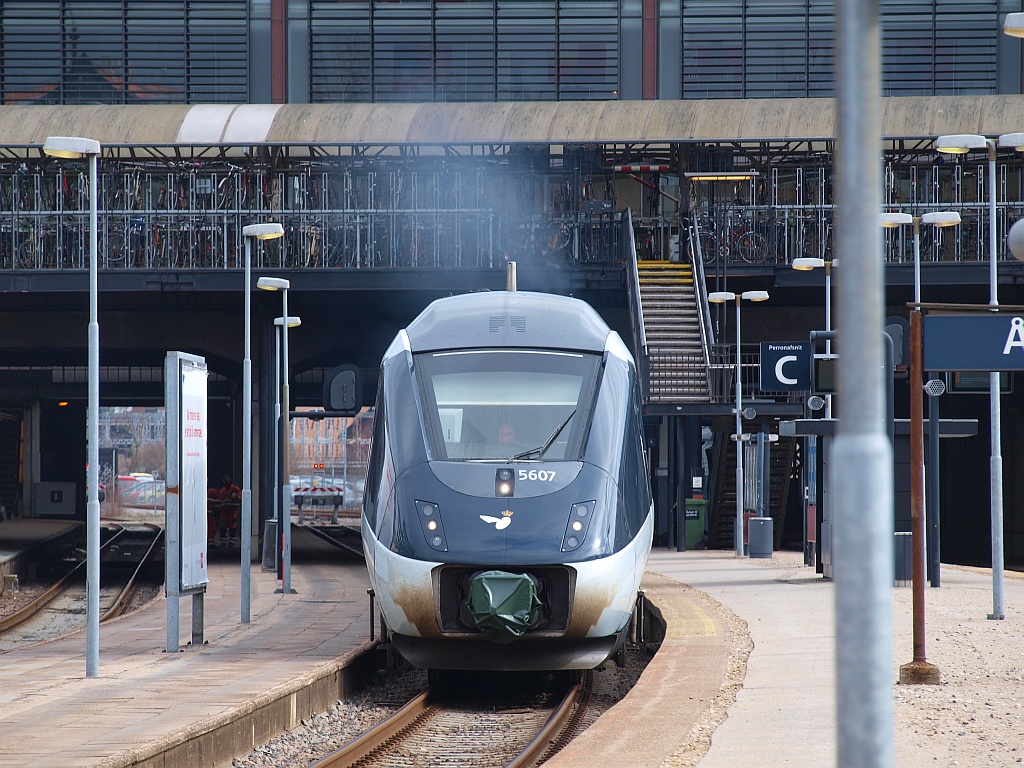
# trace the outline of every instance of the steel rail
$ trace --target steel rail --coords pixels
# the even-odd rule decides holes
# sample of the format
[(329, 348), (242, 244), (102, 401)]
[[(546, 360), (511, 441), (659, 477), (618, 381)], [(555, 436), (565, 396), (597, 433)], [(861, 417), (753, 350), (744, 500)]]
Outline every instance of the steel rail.
[[(79, 570), (85, 566), (86, 561), (82, 560), (52, 586), (28, 604), (6, 617), (0, 618), (0, 633), (8, 631), (28, 621), (43, 610), (67, 589), (72, 578)], [(119, 526), (120, 529), (103, 545), (104, 549), (125, 532), (123, 526)]]
[(436, 708), (430, 701), (432, 690), (428, 688), (414, 698), (394, 714), (373, 728), (367, 731), (335, 752), (310, 765), (309, 768), (339, 768), (353, 765), (371, 754), (388, 741), (394, 738), (418, 720)]
[(142, 570), (148, 562), (164, 532), (162, 528), (151, 524), (145, 526), (155, 530), (155, 534), (152, 542), (144, 555), (140, 560), (128, 582), (120, 592), (111, 605), (99, 618), (100, 624), (121, 615), (125, 612), (128, 603), (128, 599), (135, 590), (136, 581)]
[(588, 671), (585, 682), (579, 682), (571, 688), (537, 735), (514, 759), (507, 764), (505, 768), (531, 768), (540, 764), (552, 749), (557, 747), (570, 727), (579, 711), (581, 703), (589, 693), (592, 674)]
[(73, 576), (86, 564), (84, 560), (78, 563), (75, 567), (47, 590), (27, 605), (6, 617), (0, 618), (0, 633), (5, 632), (29, 620), (44, 609), (55, 599), (64, 592)]
[[(428, 688), (390, 717), (331, 754), (311, 764), (308, 768), (338, 768), (354, 766), (371, 756), (385, 745), (399, 738), (415, 724), (438, 711), (441, 707), (431, 701), (432, 690)], [(547, 719), (541, 729), (520, 753), (507, 763), (505, 768), (530, 768), (541, 764), (546, 757), (558, 750), (577, 728), (591, 688), (592, 674), (587, 674), (582, 681), (571, 687), (558, 706)]]

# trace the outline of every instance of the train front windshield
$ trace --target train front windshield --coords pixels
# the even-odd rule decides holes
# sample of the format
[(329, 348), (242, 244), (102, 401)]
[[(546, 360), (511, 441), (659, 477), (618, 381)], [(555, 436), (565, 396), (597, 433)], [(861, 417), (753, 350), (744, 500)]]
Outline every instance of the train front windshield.
[(601, 355), (540, 350), (483, 349), (419, 354), (416, 358), (417, 377), (428, 423), (428, 437), (432, 458), (440, 460), (507, 461), (515, 456), (516, 460), (578, 460), (581, 455), (592, 408)]

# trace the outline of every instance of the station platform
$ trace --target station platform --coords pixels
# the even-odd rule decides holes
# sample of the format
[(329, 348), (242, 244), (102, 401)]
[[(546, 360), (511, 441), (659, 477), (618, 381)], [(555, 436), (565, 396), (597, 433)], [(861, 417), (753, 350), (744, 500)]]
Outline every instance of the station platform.
[(346, 678), (341, 669), (369, 642), (368, 581), (364, 564), (305, 565), (292, 571), (292, 596), (274, 593), (279, 584), (274, 574), (251, 569), (251, 623), (240, 624), (240, 563), (235, 559), (210, 562), (203, 647), (191, 647), (191, 598), (181, 598), (180, 653), (166, 654), (166, 602), (161, 596), (139, 611), (100, 625), (99, 676), (87, 679), (85, 631), (0, 655), (0, 766), (26, 768), (108, 768), (138, 766), (149, 768), (202, 768), (231, 765), (231, 760), (316, 712), (329, 708), (345, 694)]
[(0, 521), (0, 575), (18, 575), (20, 568), (20, 561), (27, 552), (35, 547), (46, 546), (77, 535), (78, 530), (84, 527), (83, 523), (73, 520), (16, 518)]
[[(85, 678), (85, 632), (0, 655), (0, 767), (61, 768), (218, 768), (346, 695), (345, 664), (370, 642), (370, 615), (364, 565), (302, 565), (291, 572), (296, 595), (278, 595), (275, 575), (252, 569), (252, 623), (239, 623), (239, 563), (211, 562), (204, 647), (187, 647), (190, 626), (182, 621), (180, 654), (165, 654), (165, 602), (159, 598), (143, 610), (101, 626), (100, 677)], [(630, 694), (546, 764), (550, 766), (608, 765), (698, 765), (702, 768), (836, 764), (833, 585), (799, 563), (797, 553), (776, 553), (772, 560), (739, 559), (729, 551), (653, 551), (643, 589), (667, 622), (666, 640)], [(958, 607), (942, 612), (931, 632), (941, 636), (963, 619), (959, 598), (966, 596), (983, 616), (988, 571), (948, 570), (945, 587), (930, 592)], [(986, 629), (1003, 634), (1007, 646), (1019, 642), (1024, 579), (1006, 579), (1007, 622)], [(897, 661), (910, 661), (909, 589), (896, 589), (894, 601)], [(923, 765), (901, 752), (921, 748), (911, 740), (898, 743), (898, 766)], [(189, 616), (186, 597), (180, 614)]]

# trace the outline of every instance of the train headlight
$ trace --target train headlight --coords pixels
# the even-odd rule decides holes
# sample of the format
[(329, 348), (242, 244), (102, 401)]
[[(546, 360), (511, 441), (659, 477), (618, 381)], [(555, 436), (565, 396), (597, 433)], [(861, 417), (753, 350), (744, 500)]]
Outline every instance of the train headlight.
[(562, 551), (566, 552), (578, 549), (585, 539), (596, 504), (595, 500), (574, 504), (571, 509), (562, 545)]
[(447, 551), (447, 544), (439, 509), (435, 503), (424, 501), (416, 500), (415, 504), (422, 531), (425, 539), (430, 547), (438, 551)]
[(515, 471), (510, 467), (501, 467), (497, 469), (495, 477), (495, 495), (499, 497), (508, 497), (513, 495), (515, 486)]

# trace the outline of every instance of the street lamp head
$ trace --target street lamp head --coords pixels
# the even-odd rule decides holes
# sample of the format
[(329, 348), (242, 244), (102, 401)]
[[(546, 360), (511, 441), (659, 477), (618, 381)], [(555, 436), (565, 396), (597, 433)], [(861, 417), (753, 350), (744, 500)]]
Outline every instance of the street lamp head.
[[(288, 324), (288, 328), (293, 328), (301, 326), (301, 318), (297, 316), (290, 316), (287, 318)], [(274, 321), (275, 326), (280, 327), (284, 325), (285, 318), (281, 317), (276, 317)]]
[(282, 237), (284, 233), (283, 226), (279, 223), (263, 223), (261, 224), (254, 224), (243, 227), (242, 232), (243, 236), (248, 237), (254, 237), (260, 240), (269, 240)]
[(972, 150), (981, 149), (987, 149), (989, 140), (984, 136), (973, 134), (940, 135), (935, 141), (935, 149), (939, 152), (951, 154), (965, 154)]
[(748, 301), (757, 302), (768, 300), (769, 296), (768, 292), (763, 290), (755, 290), (751, 291), (746, 291), (741, 294), (741, 298)]
[(1004, 20), (1002, 29), (1005, 34), (1019, 38), (1024, 37), (1024, 13), (1008, 13)]
[(257, 282), (257, 287), (261, 289), (270, 291), (283, 290), (287, 290), (290, 286), (290, 281), (284, 278), (266, 277), (260, 277)]
[(961, 222), (961, 217), (959, 213), (954, 211), (940, 211), (936, 212), (925, 213), (921, 217), (921, 222), (925, 224), (930, 224), (939, 227), (946, 227), (959, 225)]
[(723, 303), (734, 300), (736, 296), (735, 292), (725, 291), (708, 292), (708, 301), (711, 303)]
[(99, 142), (92, 139), (77, 137), (49, 137), (44, 141), (43, 151), (46, 155), (59, 158), (72, 159), (90, 155), (98, 155), (101, 151), (101, 146)]
[(792, 265), (793, 268), (801, 271), (810, 271), (814, 269), (825, 265), (825, 260), (818, 257), (798, 257), (793, 260)]
[(879, 222), (883, 228), (895, 228), (901, 225), (913, 223), (913, 216), (907, 213), (891, 212), (880, 213)]
[[(1003, 134), (999, 136), (997, 142), (1000, 147), (1010, 147), (1019, 152), (1024, 151), (1024, 133), (1013, 133)], [(1010, 14), (1023, 16), (1024, 14)]]

